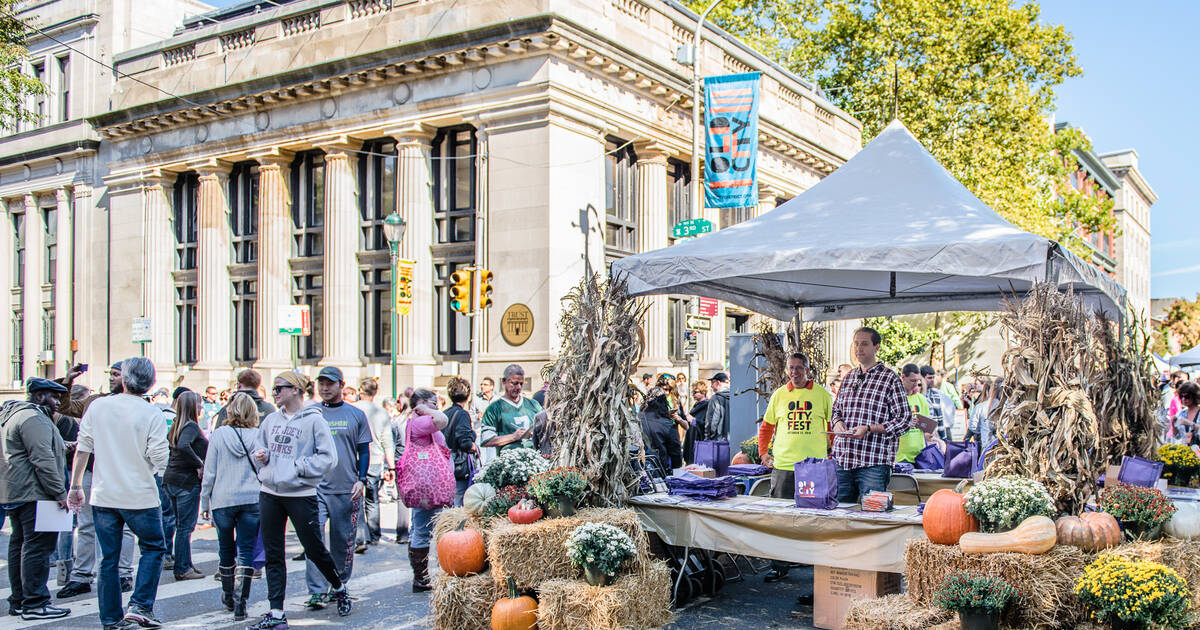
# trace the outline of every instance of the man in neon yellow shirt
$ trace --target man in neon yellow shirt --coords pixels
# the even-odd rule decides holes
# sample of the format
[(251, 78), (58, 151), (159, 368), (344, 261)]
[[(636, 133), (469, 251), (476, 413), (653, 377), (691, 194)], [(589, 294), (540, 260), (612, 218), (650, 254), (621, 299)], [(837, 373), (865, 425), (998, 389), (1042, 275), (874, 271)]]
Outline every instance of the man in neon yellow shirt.
[[(902, 369), (901, 379), (908, 394), (909, 407), (914, 415), (930, 416), (930, 409), (928, 401), (921, 389), (923, 378), (918, 366), (910, 363), (905, 365)], [(897, 462), (914, 462), (915, 458), (926, 445), (924, 434), (922, 430), (914, 427), (900, 437), (896, 458)]]
[[(787, 367), (789, 382), (773, 393), (759, 430), (759, 451), (763, 464), (772, 468), (771, 485), (771, 497), (794, 499), (795, 474), (793, 464), (810, 457), (825, 459), (828, 455), (828, 435), (832, 400), (825, 388), (809, 379), (809, 360), (803, 353), (794, 353), (788, 358)], [(790, 563), (775, 561), (765, 577), (765, 581), (773, 582), (785, 579)]]

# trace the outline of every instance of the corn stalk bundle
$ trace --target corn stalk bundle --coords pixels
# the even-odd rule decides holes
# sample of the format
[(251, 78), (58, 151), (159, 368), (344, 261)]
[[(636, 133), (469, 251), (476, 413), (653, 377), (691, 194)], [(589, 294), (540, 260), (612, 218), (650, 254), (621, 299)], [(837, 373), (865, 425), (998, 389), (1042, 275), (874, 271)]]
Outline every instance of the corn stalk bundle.
[(1104, 466), (1098, 423), (1086, 387), (1094, 381), (1089, 316), (1081, 301), (1070, 293), (1061, 293), (1053, 285), (1040, 284), (1035, 286), (1023, 300), (1009, 299), (1000, 321), (1010, 332), (1014, 345), (1005, 352), (1002, 362), (1005, 381), (997, 434), (999, 442), (985, 470), (985, 478), (1013, 474), (1037, 480), (1045, 485), (1060, 512), (1079, 515), (1095, 490), (1096, 481)]
[[(773, 324), (769, 321), (760, 322), (752, 339), (755, 352), (751, 364), (755, 371), (755, 385), (737, 394), (753, 392), (764, 398), (769, 398), (775, 390), (784, 385), (788, 380), (786, 365), (790, 351), (783, 346)], [(787, 339), (795, 339), (790, 334)]]
[(1159, 424), (1155, 408), (1157, 401), (1157, 379), (1149, 348), (1149, 337), (1135, 316), (1123, 332), (1101, 312), (1097, 312), (1094, 337), (1097, 341), (1094, 360), (1098, 362), (1097, 382), (1089, 393), (1099, 422), (1101, 440), (1107, 461), (1118, 465), (1126, 454), (1155, 460), (1159, 443)]
[(553, 446), (553, 459), (557, 466), (577, 467), (590, 483), (584, 497), (585, 504), (600, 506), (620, 506), (637, 486), (637, 479), (630, 467), (631, 448), (641, 448), (641, 426), (631, 403), (635, 392), (628, 378), (640, 359), (642, 344), (638, 327), (647, 306), (630, 295), (624, 279), (600, 280), (597, 275), (585, 279), (563, 298), (564, 308), (559, 324), (562, 343), (558, 358), (543, 373), (550, 387), (547, 393), (549, 429)]
[(825, 324), (807, 323), (802, 324), (798, 336), (795, 331), (795, 326), (793, 322), (788, 327), (787, 339), (794, 348), (789, 353), (798, 351), (805, 354), (809, 359), (809, 377), (823, 385), (830, 366), (826, 350), (828, 328)]

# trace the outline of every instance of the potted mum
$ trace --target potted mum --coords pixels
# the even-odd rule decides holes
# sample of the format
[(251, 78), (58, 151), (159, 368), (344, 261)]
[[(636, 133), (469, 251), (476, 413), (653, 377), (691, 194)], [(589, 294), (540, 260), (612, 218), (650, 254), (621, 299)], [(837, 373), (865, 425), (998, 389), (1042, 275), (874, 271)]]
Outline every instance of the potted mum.
[(533, 475), (529, 480), (528, 491), (548, 512), (551, 517), (565, 517), (574, 515), (575, 509), (583, 495), (587, 485), (585, 478), (574, 468), (561, 467)]
[(1015, 588), (999, 577), (967, 573), (955, 573), (948, 577), (935, 594), (935, 603), (942, 609), (958, 612), (963, 630), (997, 630), (1000, 616), (1009, 605), (1016, 600), (1018, 594)]
[(568, 556), (574, 566), (583, 568), (587, 583), (594, 586), (604, 586), (614, 577), (625, 562), (637, 553), (630, 536), (617, 527), (605, 523), (589, 522), (581, 525), (572, 531), (566, 543)]
[(988, 533), (1004, 532), (1012, 529), (1031, 516), (1040, 515), (1052, 518), (1057, 514), (1052, 499), (1042, 484), (1034, 480), (1011, 475), (1007, 475), (998, 478), (986, 480), (974, 485), (965, 495), (965, 510), (980, 522), (980, 531)]
[(1200, 459), (1189, 446), (1181, 444), (1166, 444), (1159, 447), (1158, 453), (1159, 459), (1164, 465), (1163, 476), (1169, 478), (1169, 484), (1187, 487), (1200, 469)]
[(1191, 595), (1184, 580), (1172, 569), (1158, 563), (1137, 559), (1128, 559), (1106, 553), (1087, 566), (1076, 583), (1075, 592), (1096, 620), (1106, 623), (1116, 630), (1129, 630), (1147, 628), (1184, 628), (1190, 621), (1189, 611)]
[(1158, 489), (1117, 483), (1105, 489), (1100, 498), (1100, 508), (1119, 521), (1127, 537), (1131, 539), (1155, 540), (1159, 538), (1162, 524), (1171, 519), (1176, 511), (1175, 504)]
[(501, 488), (513, 485), (524, 487), (531, 476), (549, 469), (549, 462), (536, 451), (532, 449), (518, 448), (504, 450), (495, 458), (485, 464), (477, 475), (475, 481), (488, 484), (496, 488)]

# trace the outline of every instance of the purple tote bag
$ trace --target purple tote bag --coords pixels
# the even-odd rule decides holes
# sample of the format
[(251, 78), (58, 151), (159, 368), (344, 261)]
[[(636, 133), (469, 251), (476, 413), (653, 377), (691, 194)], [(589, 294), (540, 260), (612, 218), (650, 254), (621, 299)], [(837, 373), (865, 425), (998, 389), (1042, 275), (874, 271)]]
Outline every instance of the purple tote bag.
[(1146, 487), (1154, 487), (1161, 475), (1164, 466), (1163, 462), (1158, 462), (1134, 456), (1123, 456), (1122, 462), (1118, 476), (1118, 481), (1125, 484)]
[(960, 442), (946, 441), (945, 463), (942, 476), (946, 478), (964, 478), (971, 477), (978, 460), (978, 445), (974, 442)]
[(837, 507), (838, 501), (838, 482), (835, 462), (831, 459), (807, 458), (794, 464), (795, 484), (795, 507), (831, 510)]
[(696, 441), (694, 448), (694, 463), (705, 466), (714, 469), (717, 477), (726, 476), (730, 463), (730, 443), (724, 439), (717, 441)]

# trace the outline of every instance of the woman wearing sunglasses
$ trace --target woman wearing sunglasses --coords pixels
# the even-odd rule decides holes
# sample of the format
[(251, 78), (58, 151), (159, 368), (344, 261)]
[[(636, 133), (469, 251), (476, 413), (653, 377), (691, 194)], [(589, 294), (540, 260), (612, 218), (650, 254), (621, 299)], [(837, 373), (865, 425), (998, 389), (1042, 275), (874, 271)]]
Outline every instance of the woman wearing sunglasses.
[(1188, 381), (1180, 384), (1176, 390), (1182, 407), (1178, 414), (1174, 419), (1175, 426), (1174, 431), (1174, 441), (1189, 445), (1200, 445), (1200, 432), (1196, 431), (1196, 426), (1200, 419), (1200, 387), (1197, 383)]

